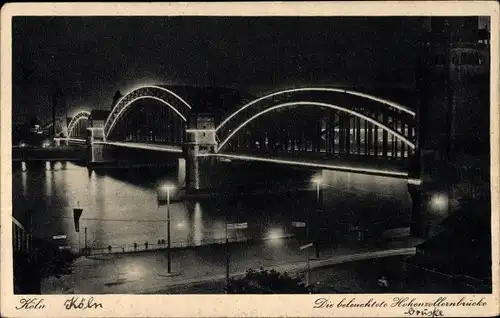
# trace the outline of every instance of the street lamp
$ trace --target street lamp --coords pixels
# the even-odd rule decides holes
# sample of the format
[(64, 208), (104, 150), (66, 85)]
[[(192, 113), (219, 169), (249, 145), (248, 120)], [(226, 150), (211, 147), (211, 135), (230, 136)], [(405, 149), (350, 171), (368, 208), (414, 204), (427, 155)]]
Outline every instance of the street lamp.
[(185, 223), (184, 222), (180, 222), (177, 224), (177, 228), (182, 229), (185, 227)]
[(447, 195), (443, 193), (436, 193), (431, 196), (430, 202), (433, 209), (441, 213), (445, 211), (448, 208), (449, 200)]
[(170, 192), (176, 188), (172, 185), (163, 185), (159, 187), (158, 196), (158, 207), (164, 202), (166, 202), (167, 208), (167, 264), (167, 275), (171, 275), (171, 237), (170, 230), (171, 226), (170, 207)]

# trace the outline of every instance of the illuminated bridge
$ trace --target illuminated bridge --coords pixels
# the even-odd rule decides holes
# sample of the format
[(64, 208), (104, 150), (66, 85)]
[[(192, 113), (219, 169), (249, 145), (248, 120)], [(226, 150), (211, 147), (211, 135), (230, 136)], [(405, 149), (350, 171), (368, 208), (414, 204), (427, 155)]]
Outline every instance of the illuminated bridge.
[(89, 112), (82, 112), (73, 117), (68, 126), (69, 139), (75, 142), (86, 140), (90, 147), (89, 162), (93, 164), (109, 161), (120, 161), (122, 157), (135, 158), (143, 157), (137, 153), (132, 156), (124, 149), (134, 149), (142, 153), (168, 153), (171, 159), (183, 159), (185, 163), (187, 186), (198, 189), (203, 182), (191, 176), (199, 175), (207, 163), (211, 165), (219, 161), (260, 161), (285, 165), (358, 172), (404, 178), (408, 178), (408, 163), (417, 150), (416, 113), (410, 107), (379, 97), (352, 90), (327, 87), (307, 87), (277, 91), (257, 98), (230, 89), (214, 88), (198, 88), (183, 86), (144, 86), (130, 92), (117, 101), (101, 128), (89, 125)]
[(89, 127), (89, 120), (90, 112), (86, 111), (80, 111), (72, 118), (68, 124), (68, 139), (74, 141), (85, 140), (87, 136), (87, 130)]

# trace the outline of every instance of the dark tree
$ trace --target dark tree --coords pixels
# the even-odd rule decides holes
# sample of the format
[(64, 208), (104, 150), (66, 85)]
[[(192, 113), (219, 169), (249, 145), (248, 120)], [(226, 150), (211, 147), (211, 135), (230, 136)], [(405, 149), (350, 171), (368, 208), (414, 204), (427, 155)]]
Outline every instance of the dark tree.
[(293, 278), (286, 273), (281, 273), (274, 270), (265, 270), (261, 268), (258, 272), (252, 269), (248, 270), (243, 278), (232, 280), (227, 293), (234, 294), (299, 294), (310, 293), (310, 290), (301, 282), (300, 278)]
[(458, 210), (444, 221), (442, 225), (444, 230), (443, 240), (449, 242), (447, 248), (454, 260), (453, 264), (455, 265), (457, 271), (463, 274), (483, 278), (491, 278), (491, 206), (489, 198), (466, 198), (460, 199), (460, 206)]
[(73, 263), (76, 257), (70, 251), (64, 250), (60, 250), (52, 243), (48, 241), (39, 239), (33, 239), (33, 249), (30, 254), (14, 253), (14, 286), (16, 294), (41, 294), (41, 280), (46, 277), (53, 276), (58, 277), (69, 274), (73, 271)]

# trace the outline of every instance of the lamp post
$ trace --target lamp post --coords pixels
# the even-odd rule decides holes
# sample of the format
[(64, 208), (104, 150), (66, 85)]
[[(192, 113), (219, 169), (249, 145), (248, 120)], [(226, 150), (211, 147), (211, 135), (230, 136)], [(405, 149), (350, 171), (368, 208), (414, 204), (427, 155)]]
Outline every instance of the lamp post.
[(84, 230), (84, 252), (85, 256), (87, 256), (87, 252), (88, 254), (87, 249), (87, 227), (85, 227)]
[(229, 293), (230, 283), (230, 271), (229, 246), (228, 233), (228, 229), (227, 212), (225, 212), (225, 252), (226, 272), (226, 294)]
[[(317, 208), (316, 215), (317, 213), (318, 215), (321, 204), (321, 199), (320, 190), (322, 183), (322, 179), (319, 177), (315, 177), (313, 180), (313, 181), (316, 185), (316, 196)], [(315, 242), (314, 247), (315, 245), (316, 258), (319, 258), (319, 250), (318, 241), (316, 238)], [(310, 223), (311, 223), (311, 221), (307, 222)], [(317, 239), (317, 235), (316, 233), (316, 237)]]
[(314, 245), (313, 243), (309, 243), (299, 247), (301, 251), (302, 250), (305, 250), (306, 260), (306, 286), (309, 286), (311, 281), (310, 276), (310, 267), (309, 254), (308, 249)]
[(167, 262), (168, 260), (167, 267), (167, 271), (170, 275), (171, 271), (171, 238), (170, 229), (171, 225), (170, 210), (170, 193), (171, 187), (166, 186), (167, 200)]
[(170, 204), (170, 192), (175, 188), (171, 185), (164, 185), (159, 188), (158, 194), (158, 207), (164, 202), (166, 202), (167, 208), (167, 218), (166, 222), (167, 232), (167, 275), (172, 275), (171, 268), (171, 232), (170, 234), (171, 227)]

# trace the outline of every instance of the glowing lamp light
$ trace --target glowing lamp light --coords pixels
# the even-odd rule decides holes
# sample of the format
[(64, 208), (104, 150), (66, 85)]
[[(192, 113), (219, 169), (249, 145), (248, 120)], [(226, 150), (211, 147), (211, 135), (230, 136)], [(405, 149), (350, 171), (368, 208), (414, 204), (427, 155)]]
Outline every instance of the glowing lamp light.
[(284, 233), (283, 229), (279, 228), (273, 228), (268, 231), (267, 238), (271, 240), (279, 240), (283, 238), (284, 237)]
[(422, 184), (422, 180), (420, 179), (410, 179), (412, 178), (408, 179), (408, 184), (416, 185), (420, 185)]
[(168, 184), (165, 184), (161, 186), (160, 185), (160, 189), (163, 191), (167, 191), (169, 192), (175, 189), (176, 188), (172, 185)]
[(317, 184), (321, 184), (323, 181), (321, 177), (314, 177), (312, 180), (313, 182)]
[(447, 209), (448, 205), (448, 196), (444, 194), (440, 193), (436, 193), (438, 194), (433, 194), (431, 197), (430, 203), (432, 208), (438, 211), (443, 211)]
[(170, 201), (170, 197), (172, 192), (175, 188), (172, 184), (167, 184), (162, 184), (158, 186), (157, 195), (158, 201), (161, 202), (167, 202), (169, 205)]

